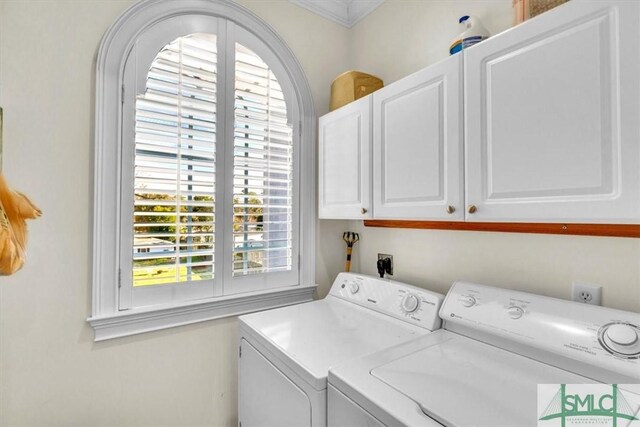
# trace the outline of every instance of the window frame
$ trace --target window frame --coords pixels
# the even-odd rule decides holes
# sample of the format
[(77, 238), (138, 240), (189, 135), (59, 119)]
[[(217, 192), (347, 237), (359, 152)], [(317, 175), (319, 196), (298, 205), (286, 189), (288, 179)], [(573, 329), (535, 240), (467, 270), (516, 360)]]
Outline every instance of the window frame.
[[(87, 320), (94, 329), (96, 341), (166, 328), (311, 300), (315, 290), (315, 158), (316, 144), (315, 113), (309, 86), (301, 67), (294, 55), (281, 38), (265, 22), (243, 7), (228, 0), (185, 0), (178, 2), (167, 0), (142, 0), (126, 10), (108, 30), (103, 38), (98, 52), (96, 68), (95, 147), (92, 302), (92, 314)], [(229, 295), (215, 295), (211, 298), (120, 310), (118, 289), (122, 274), (128, 274), (120, 270), (120, 255), (123, 173), (123, 118), (126, 92), (124, 71), (127, 58), (139, 36), (154, 26), (168, 19), (184, 15), (193, 15), (223, 19), (254, 36), (265, 45), (291, 84), (292, 95), (290, 99), (299, 119), (297, 123), (293, 123), (294, 133), (298, 138), (297, 188), (299, 205), (298, 244), (299, 281), (297, 285), (281, 288), (267, 288)], [(234, 70), (234, 62), (227, 61), (227, 70)], [(227, 100), (235, 97), (233, 92), (225, 94)], [(234, 119), (225, 116), (226, 121)]]

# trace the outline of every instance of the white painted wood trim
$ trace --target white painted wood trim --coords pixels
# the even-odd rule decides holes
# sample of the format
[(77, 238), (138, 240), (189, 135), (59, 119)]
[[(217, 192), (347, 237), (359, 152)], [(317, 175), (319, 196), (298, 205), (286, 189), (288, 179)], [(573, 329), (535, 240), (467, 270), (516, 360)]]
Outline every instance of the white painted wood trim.
[[(93, 235), (92, 306), (91, 324), (97, 329), (102, 323), (99, 319), (115, 318), (122, 319), (136, 319), (119, 312), (118, 301), (120, 206), (119, 190), (121, 186), (121, 142), (122, 86), (124, 65), (138, 35), (159, 22), (172, 17), (187, 14), (198, 14), (229, 19), (254, 34), (270, 47), (284, 68), (295, 88), (295, 99), (300, 116), (299, 130), (302, 143), (300, 147), (300, 240), (299, 244), (300, 260), (300, 278), (297, 289), (315, 286), (316, 160), (316, 115), (309, 85), (301, 66), (294, 54), (276, 32), (261, 19), (245, 8), (229, 0), (143, 0), (134, 4), (122, 14), (106, 32), (101, 42), (96, 61), (95, 141), (94, 150), (94, 212)], [(237, 310), (215, 316), (239, 314)], [(169, 316), (157, 317), (158, 321)], [(154, 329), (160, 329), (157, 322)], [(288, 289), (295, 293), (295, 288)]]
[(348, 28), (352, 27), (382, 4), (385, 0), (289, 0), (290, 2), (306, 9), (314, 13)]
[(349, 27), (352, 27), (371, 13), (381, 5), (385, 0), (369, 0), (365, 1), (361, 0), (350, 0), (348, 13), (349, 23)]
[(290, 2), (306, 9), (316, 14), (346, 27), (350, 27), (348, 15), (348, 6), (346, 2), (339, 0), (325, 0), (321, 1), (307, 0), (289, 0)]
[(127, 310), (116, 314), (99, 317), (92, 317), (87, 319), (95, 331), (95, 341), (101, 341), (195, 323), (225, 317), (232, 316), (304, 302), (312, 301), (316, 286), (306, 286), (266, 292), (252, 293), (220, 297), (183, 305), (151, 309)]

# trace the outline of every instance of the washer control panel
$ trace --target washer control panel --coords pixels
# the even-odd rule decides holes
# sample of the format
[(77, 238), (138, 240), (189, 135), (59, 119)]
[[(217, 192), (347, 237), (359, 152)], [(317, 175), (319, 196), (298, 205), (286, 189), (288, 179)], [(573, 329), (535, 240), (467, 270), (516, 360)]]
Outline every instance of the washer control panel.
[(444, 297), (443, 295), (428, 290), (403, 283), (364, 275), (349, 273), (340, 273), (334, 282), (329, 295), (342, 299), (430, 330), (440, 329), (441, 320), (438, 314)]
[(570, 359), (578, 360), (596, 368), (600, 368), (640, 380), (640, 314), (612, 309), (505, 289), (465, 282), (455, 282), (447, 295), (439, 314), (445, 321), (445, 328), (450, 323), (453, 330), (457, 324), (468, 330), (474, 330)]

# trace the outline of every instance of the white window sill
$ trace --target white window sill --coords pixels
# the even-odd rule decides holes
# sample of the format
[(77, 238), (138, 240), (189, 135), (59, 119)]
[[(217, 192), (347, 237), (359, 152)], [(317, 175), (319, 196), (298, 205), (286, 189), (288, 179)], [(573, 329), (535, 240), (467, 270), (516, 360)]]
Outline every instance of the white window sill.
[(95, 331), (95, 342), (100, 341), (200, 322), (215, 319), (232, 316), (299, 303), (311, 301), (317, 285), (311, 286), (300, 286), (270, 291), (266, 291), (218, 297), (183, 305), (122, 311), (111, 315), (87, 318), (87, 320)]

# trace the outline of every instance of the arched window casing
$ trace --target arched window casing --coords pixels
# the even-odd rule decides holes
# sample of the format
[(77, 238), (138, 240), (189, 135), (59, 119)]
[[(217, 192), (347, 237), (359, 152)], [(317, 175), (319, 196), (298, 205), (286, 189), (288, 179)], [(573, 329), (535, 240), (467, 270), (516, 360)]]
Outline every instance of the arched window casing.
[(93, 284), (92, 323), (97, 341), (312, 299), (314, 287), (315, 171), (315, 116), (307, 82), (293, 54), (269, 26), (242, 7), (230, 1), (209, 0), (163, 1), (145, 0), (134, 5), (121, 16), (105, 34), (97, 57), (96, 106)]

